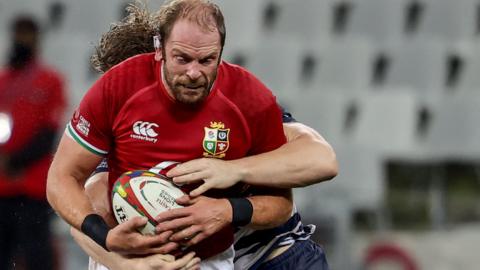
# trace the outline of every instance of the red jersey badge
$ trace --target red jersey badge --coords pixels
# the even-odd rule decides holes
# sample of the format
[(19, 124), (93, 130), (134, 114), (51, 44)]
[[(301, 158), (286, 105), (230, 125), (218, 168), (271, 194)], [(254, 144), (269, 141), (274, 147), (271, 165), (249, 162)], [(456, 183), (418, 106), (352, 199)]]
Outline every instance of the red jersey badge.
[(230, 129), (226, 129), (224, 124), (221, 122), (211, 122), (209, 127), (204, 127), (205, 134), (203, 142), (203, 147), (205, 151), (203, 154), (205, 158), (206, 157), (223, 158), (227, 154), (225, 154), (229, 147), (229, 135)]

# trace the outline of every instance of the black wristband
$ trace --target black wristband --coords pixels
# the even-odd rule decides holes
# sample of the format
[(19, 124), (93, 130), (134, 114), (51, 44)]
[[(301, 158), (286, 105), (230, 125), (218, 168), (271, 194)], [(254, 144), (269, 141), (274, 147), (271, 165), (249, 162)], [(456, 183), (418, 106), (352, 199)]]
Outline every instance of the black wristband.
[(227, 198), (230, 203), (232, 207), (232, 225), (239, 227), (247, 225), (251, 222), (252, 217), (253, 213), (253, 208), (252, 204), (249, 199), (243, 198)]
[(107, 234), (110, 229), (109, 227), (101, 216), (96, 214), (91, 214), (86, 216), (81, 226), (81, 230), (84, 234), (88, 236), (98, 244), (108, 251), (106, 244)]

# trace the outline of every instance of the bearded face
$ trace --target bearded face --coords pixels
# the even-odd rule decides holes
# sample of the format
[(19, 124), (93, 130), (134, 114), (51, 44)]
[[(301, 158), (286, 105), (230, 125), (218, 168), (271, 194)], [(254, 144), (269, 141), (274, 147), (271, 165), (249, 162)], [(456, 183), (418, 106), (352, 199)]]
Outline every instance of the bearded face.
[(194, 23), (187, 20), (179, 20), (175, 24), (167, 41), (165, 42), (163, 54), (163, 77), (170, 95), (175, 98), (177, 102), (189, 105), (197, 105), (204, 101), (208, 95), (216, 78), (218, 69), (221, 49), (219, 32), (209, 29), (205, 29)]
[(216, 78), (218, 65), (215, 65), (215, 68), (207, 73), (203, 72), (198, 72), (198, 74), (190, 75), (186, 72), (176, 72), (175, 64), (171, 65), (168, 61), (164, 61), (164, 69), (163, 69), (165, 81), (169, 89), (175, 100), (181, 103), (189, 105), (195, 105), (204, 101), (208, 95)]

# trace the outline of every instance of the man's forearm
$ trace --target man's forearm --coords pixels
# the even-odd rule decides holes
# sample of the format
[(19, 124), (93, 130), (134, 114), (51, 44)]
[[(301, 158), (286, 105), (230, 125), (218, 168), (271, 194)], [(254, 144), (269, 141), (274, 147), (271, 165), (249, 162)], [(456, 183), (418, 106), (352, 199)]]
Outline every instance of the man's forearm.
[(84, 192), (83, 188), (72, 176), (65, 176), (55, 175), (54, 167), (50, 169), (47, 185), (47, 199), (52, 207), (67, 223), (80, 230), (82, 222), (87, 215), (95, 213), (94, 209), (90, 203), (88, 198)]
[(110, 270), (170, 270), (180, 269), (184, 270), (195, 269), (199, 269), (200, 258), (194, 258), (194, 254), (192, 252), (176, 260), (174, 256), (170, 255), (156, 254), (152, 254), (145, 257), (126, 257), (114, 252), (109, 252), (105, 250), (85, 235), (72, 227), (71, 230), (71, 234), (79, 246), (96, 262), (105, 266)]
[(283, 224), (290, 218), (293, 206), (291, 190), (287, 189), (285, 190), (275, 190), (274, 194), (256, 195), (248, 197), (252, 204), (253, 208), (253, 213), (251, 222), (248, 226), (252, 228), (257, 230), (274, 228)]
[(336, 176), (338, 168), (335, 153), (329, 144), (317, 133), (312, 129), (297, 123), (284, 125), (288, 143), (273, 151), (232, 161), (231, 162), (241, 168), (243, 177), (242, 181), (249, 184), (285, 188), (293, 188), (306, 186), (330, 179)]
[(47, 185), (46, 191), (48, 200), (51, 205), (62, 218), (71, 225), (80, 230), (82, 223), (87, 215), (95, 213), (90, 203), (88, 198), (84, 191), (84, 183), (95, 167), (100, 162), (101, 158), (89, 152), (72, 139), (64, 135), (59, 145), (53, 161), (48, 172)]
[(118, 254), (113, 252), (109, 252), (104, 249), (84, 234), (76, 229), (72, 227), (71, 229), (71, 233), (73, 237), (79, 246), (91, 257), (97, 262), (102, 264), (111, 270), (115, 270), (132, 269), (130, 266), (131, 261), (128, 260), (122, 257)]

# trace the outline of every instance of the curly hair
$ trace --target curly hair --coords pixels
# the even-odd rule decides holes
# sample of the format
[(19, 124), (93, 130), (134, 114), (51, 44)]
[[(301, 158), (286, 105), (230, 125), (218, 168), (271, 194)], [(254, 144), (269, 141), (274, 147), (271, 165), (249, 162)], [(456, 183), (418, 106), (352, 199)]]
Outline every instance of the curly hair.
[(135, 55), (143, 53), (153, 52), (154, 48), (152, 45), (152, 37), (158, 34), (159, 22), (155, 15), (150, 13), (143, 2), (137, 1), (128, 5), (127, 9), (128, 15), (122, 21), (112, 24), (109, 31), (103, 34), (98, 44), (95, 48), (95, 51), (91, 58), (91, 64), (93, 68), (101, 73), (108, 71), (112, 67), (126, 59)]
[(224, 45), (226, 33), (223, 15), (217, 5), (206, 0), (174, 0), (168, 1), (155, 13), (150, 13), (143, 2), (137, 0), (127, 7), (128, 16), (121, 21), (112, 25), (109, 31), (103, 34), (100, 40), (99, 45), (95, 47), (95, 51), (91, 59), (91, 63), (94, 69), (102, 73), (106, 72), (110, 68), (128, 58), (138, 54), (151, 52), (155, 51), (152, 38), (156, 35), (161, 35), (162, 47), (169, 36), (174, 24), (178, 19), (183, 18), (193, 21), (199, 25), (209, 30), (214, 30), (212, 26), (219, 32), (222, 49)]

